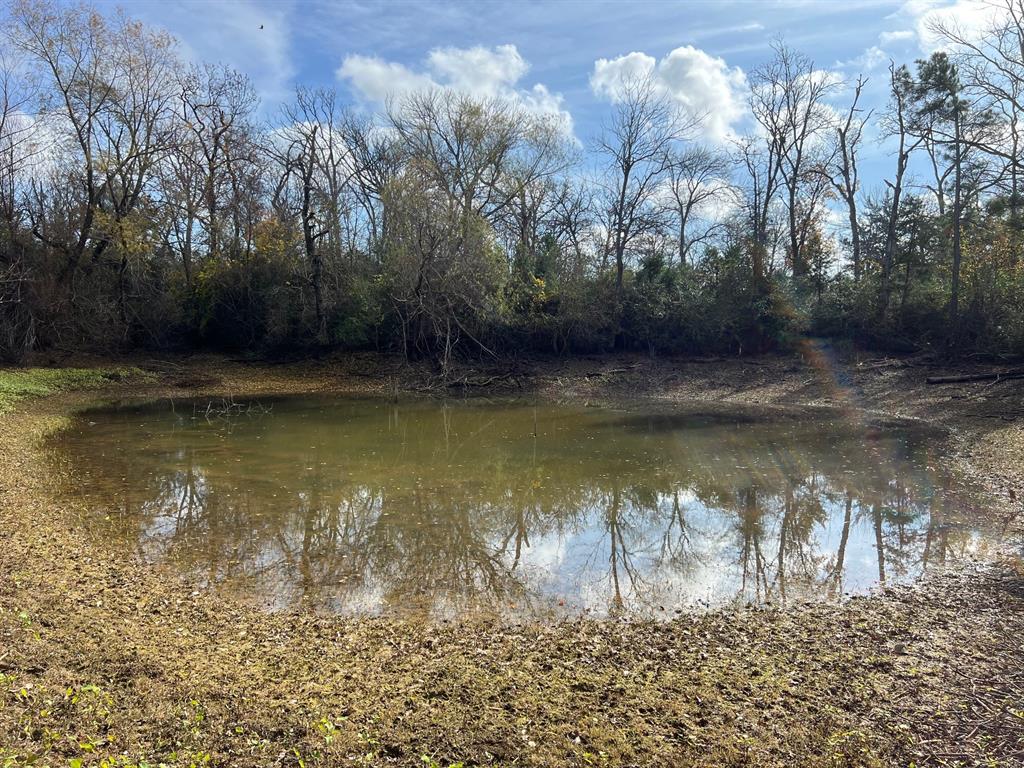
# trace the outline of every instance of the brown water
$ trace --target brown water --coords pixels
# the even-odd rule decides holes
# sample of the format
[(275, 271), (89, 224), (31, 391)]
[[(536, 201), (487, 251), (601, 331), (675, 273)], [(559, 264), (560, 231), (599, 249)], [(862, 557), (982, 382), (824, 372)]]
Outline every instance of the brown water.
[(955, 488), (931, 450), (937, 434), (919, 427), (870, 427), (837, 412), (758, 412), (664, 405), (606, 408), (513, 401), (410, 402), (302, 396), (225, 408), (222, 403), (167, 401), (89, 410), (54, 441), (55, 457), (68, 470), (65, 492), (83, 497), (108, 512), (110, 531), (149, 560), (170, 562), (193, 578), (278, 609), (300, 606), (345, 613), (411, 612), (445, 616), (476, 610), (506, 614), (633, 614), (667, 616), (680, 610), (739, 602), (783, 602), (864, 593), (880, 583), (907, 582), (942, 564), (981, 552), (992, 542), (962, 489)]

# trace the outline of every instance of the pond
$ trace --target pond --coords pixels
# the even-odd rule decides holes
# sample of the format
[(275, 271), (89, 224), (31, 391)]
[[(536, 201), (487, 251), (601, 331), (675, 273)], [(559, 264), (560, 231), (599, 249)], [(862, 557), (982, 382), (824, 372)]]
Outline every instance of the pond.
[(408, 401), (322, 396), (297, 396), (251, 401), (167, 401), (110, 405), (86, 411), (53, 440), (53, 455), (66, 479), (61, 492), (86, 500), (104, 513), (109, 530), (148, 561), (168, 562), (204, 585), (229, 591), (272, 610), (299, 608), (359, 614), (397, 613), (446, 617), (474, 611), (518, 616), (609, 615), (671, 616), (677, 612), (736, 603), (781, 603), (865, 593), (880, 584), (910, 582), (929, 569), (982, 552), (993, 543), (970, 496), (942, 467), (936, 431), (918, 426), (870, 424), (839, 410), (775, 411), (648, 403), (618, 407), (511, 400)]

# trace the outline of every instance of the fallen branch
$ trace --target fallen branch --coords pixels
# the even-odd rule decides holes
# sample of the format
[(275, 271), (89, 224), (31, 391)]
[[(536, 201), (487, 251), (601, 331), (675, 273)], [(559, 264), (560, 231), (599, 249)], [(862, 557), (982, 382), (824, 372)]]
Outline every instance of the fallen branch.
[(1024, 369), (1016, 369), (1012, 371), (958, 375), (928, 377), (925, 382), (929, 385), (960, 383), (995, 380), (1024, 378)]
[(467, 376), (461, 378), (448, 381), (445, 385), (449, 388), (486, 388), (499, 383), (520, 386), (516, 374), (512, 373), (505, 373), (491, 376), (487, 378), (476, 379), (472, 379)]
[(622, 373), (626, 373), (639, 367), (640, 363), (634, 363), (625, 366), (597, 371), (584, 374), (585, 378), (593, 378)]

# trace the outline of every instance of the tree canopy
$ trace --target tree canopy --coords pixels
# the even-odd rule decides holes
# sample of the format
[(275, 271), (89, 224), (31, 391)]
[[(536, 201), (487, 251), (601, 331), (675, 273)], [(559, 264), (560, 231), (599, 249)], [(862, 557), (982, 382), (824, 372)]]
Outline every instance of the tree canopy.
[[(1020, 119), (1024, 105), (1022, 0), (1006, 0), (1007, 13), (979, 38), (937, 28), (949, 45), (925, 60), (889, 66), (888, 105), (868, 111), (861, 99), (866, 77), (843, 83), (781, 40), (749, 80), (751, 131), (724, 145), (700, 140), (701, 115), (686, 115), (652, 80), (640, 77), (620, 83), (600, 136), (582, 147), (557, 122), (509, 98), (480, 99), (445, 87), (393, 98), (381, 115), (367, 115), (331, 89), (297, 88), (292, 100), (266, 121), (247, 76), (223, 65), (182, 63), (171, 37), (122, 15), (44, 0), (13, 0), (4, 10), (0, 59), (0, 358), (15, 362), (33, 350), (53, 347), (282, 350), (373, 347), (431, 359), (445, 370), (456, 355), (539, 350), (559, 353), (627, 349), (672, 353), (741, 353), (783, 348), (804, 334), (830, 335), (881, 348), (1008, 356), (1024, 354)], [(865, 186), (858, 160), (867, 135), (878, 133), (891, 149), (889, 172)]]

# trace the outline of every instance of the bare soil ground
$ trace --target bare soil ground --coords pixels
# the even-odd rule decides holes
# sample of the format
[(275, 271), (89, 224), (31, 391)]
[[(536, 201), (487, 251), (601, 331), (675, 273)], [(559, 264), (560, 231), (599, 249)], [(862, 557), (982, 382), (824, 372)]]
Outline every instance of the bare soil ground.
[[(118, 382), (101, 389), (22, 401), (0, 418), (0, 765), (80, 766), (450, 765), (767, 766), (1024, 766), (1024, 573), (1017, 558), (1024, 511), (1024, 381), (1010, 378), (929, 387), (925, 377), (967, 371), (939, 368), (923, 360), (835, 357), (826, 346), (808, 345), (802, 356), (737, 360), (683, 360), (616, 357), (491, 363), (453, 372), (454, 387), (440, 384), (429, 371), (367, 354), (280, 367), (208, 358), (130, 361), (152, 375)], [(204, 590), (159, 565), (146, 565), (99, 534), (92, 510), (54, 498), (42, 439), (76, 409), (102, 396), (206, 393), (216, 395), (322, 391), (386, 393), (422, 389), (465, 392), (536, 391), (551, 397), (595, 401), (635, 397), (838, 406), (854, 413), (927, 419), (951, 430), (943, 450), (949, 461), (987, 487), (1008, 532), (1008, 548), (999, 558), (937, 573), (917, 585), (833, 604), (685, 615), (669, 622), (576, 620), (553, 624), (511, 624), (479, 619), (430, 624), (404, 619), (347, 618), (300, 613), (267, 614)]]

